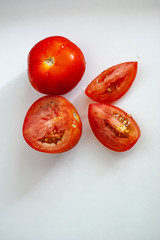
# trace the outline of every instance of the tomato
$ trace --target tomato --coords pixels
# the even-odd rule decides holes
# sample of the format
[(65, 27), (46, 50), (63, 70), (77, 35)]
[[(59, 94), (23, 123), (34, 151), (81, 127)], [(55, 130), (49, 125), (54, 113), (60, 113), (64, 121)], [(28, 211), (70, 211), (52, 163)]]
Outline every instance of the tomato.
[(89, 105), (89, 109), (88, 113), (89, 121), (91, 128), (97, 139), (105, 146), (110, 149), (118, 152), (122, 152), (130, 149), (137, 141), (140, 136), (140, 130), (137, 124), (130, 114), (128, 114), (119, 108), (116, 107), (111, 105), (100, 103), (94, 103)]
[(87, 87), (85, 91), (86, 95), (93, 100), (97, 102), (99, 102), (110, 103), (115, 101), (122, 97), (129, 89), (131, 86), (136, 76), (138, 63), (136, 62), (125, 62), (112, 67), (104, 71), (93, 80)]
[(31, 85), (38, 91), (45, 94), (60, 95), (67, 93), (75, 87), (81, 79), (84, 73), (85, 69), (85, 59), (83, 54), (81, 50), (73, 43), (69, 40), (63, 37), (59, 36), (49, 37), (44, 39), (39, 42), (33, 47), (29, 53), (28, 58), (28, 75)]
[(78, 142), (81, 136), (82, 132), (82, 123), (79, 115), (77, 111), (73, 105), (69, 101), (63, 97), (53, 95), (55, 96), (45, 96), (39, 99), (35, 102), (32, 105), (29, 109), (25, 117), (23, 125), (23, 134), (24, 138), (29, 145), (36, 150), (43, 152), (50, 153), (58, 153), (67, 151), (73, 148)]

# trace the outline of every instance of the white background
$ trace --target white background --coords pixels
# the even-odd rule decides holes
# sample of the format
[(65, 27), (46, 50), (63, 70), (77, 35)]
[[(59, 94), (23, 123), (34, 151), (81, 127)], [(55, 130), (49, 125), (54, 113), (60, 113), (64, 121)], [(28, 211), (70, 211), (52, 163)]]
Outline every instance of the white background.
[[(160, 130), (160, 96), (159, 92), (160, 82), (159, 70), (160, 66), (160, 1), (98, 1), (61, 1), (32, 1), (0, 1), (0, 64), (1, 68), (0, 87), (0, 240), (118, 240), (160, 240), (160, 234)], [(53, 155), (41, 153), (33, 150), (25, 142), (22, 136), (22, 130), (23, 120), (27, 110), (34, 101), (43, 95), (35, 91), (29, 83), (26, 70), (28, 53), (35, 43), (46, 37), (60, 35), (68, 38), (80, 47), (86, 57), (86, 71), (80, 83), (69, 93), (64, 96), (76, 106), (83, 123), (83, 133), (80, 141), (75, 148), (65, 153)], [(106, 148), (96, 139), (91, 130), (87, 119), (88, 104), (92, 102), (85, 96), (84, 91), (89, 82), (105, 69), (125, 61), (138, 61), (138, 73), (133, 85), (126, 95), (114, 104), (133, 115), (141, 130), (141, 137), (137, 143), (131, 150), (124, 153), (113, 152)]]

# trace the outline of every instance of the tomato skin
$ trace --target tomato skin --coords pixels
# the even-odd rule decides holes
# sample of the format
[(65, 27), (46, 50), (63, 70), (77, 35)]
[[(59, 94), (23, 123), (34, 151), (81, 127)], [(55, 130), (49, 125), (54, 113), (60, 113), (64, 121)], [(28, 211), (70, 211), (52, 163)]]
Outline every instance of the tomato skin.
[(140, 130), (138, 125), (135, 121), (130, 114), (128, 114), (121, 109), (111, 105), (100, 103), (94, 103), (89, 105), (88, 116), (90, 125), (93, 132), (97, 139), (106, 147), (114, 151), (121, 152), (123, 152), (128, 150), (133, 147), (141, 135)]
[(82, 123), (79, 115), (75, 107), (66, 99), (64, 97), (52, 95), (42, 97), (34, 102), (29, 109), (26, 114), (23, 125), (23, 136), (28, 145), (34, 149), (41, 152), (50, 153), (58, 153), (65, 152), (73, 148), (77, 144), (80, 139), (82, 132)]
[(63, 37), (59, 36), (49, 37), (44, 39), (39, 42), (33, 47), (29, 53), (28, 58), (28, 74), (29, 80), (32, 86), (38, 91), (45, 94), (58, 95), (65, 94), (73, 89), (78, 83), (81, 79), (84, 73), (85, 69), (85, 65), (86, 65), (84, 56), (81, 50), (73, 43), (69, 40)]
[(114, 66), (104, 71), (93, 80), (87, 87), (85, 91), (85, 93), (88, 97), (97, 102), (110, 103), (115, 101), (121, 98), (128, 91), (132, 84), (136, 76), (138, 63), (136, 62), (126, 62)]

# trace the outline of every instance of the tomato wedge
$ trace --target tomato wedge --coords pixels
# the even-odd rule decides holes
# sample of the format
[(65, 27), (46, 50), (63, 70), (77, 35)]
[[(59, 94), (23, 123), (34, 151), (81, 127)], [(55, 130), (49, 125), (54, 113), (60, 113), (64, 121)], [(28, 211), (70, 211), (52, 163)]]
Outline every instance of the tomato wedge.
[(110, 103), (115, 101), (122, 97), (129, 89), (131, 86), (136, 76), (137, 72), (137, 67), (138, 63), (136, 62), (125, 62), (112, 67), (104, 71), (93, 80), (87, 87), (85, 91), (86, 95), (93, 100), (97, 102), (99, 102)]
[(35, 101), (29, 109), (25, 117), (23, 127), (23, 134), (24, 138), (29, 145), (33, 148), (38, 151), (49, 153), (58, 153), (67, 151), (73, 148), (78, 142), (81, 136), (82, 132), (82, 123), (79, 115), (77, 111), (73, 105), (69, 101), (63, 97), (59, 96), (45, 96)]
[(136, 143), (140, 136), (140, 130), (137, 124), (130, 114), (128, 114), (119, 108), (116, 107), (111, 105), (100, 103), (94, 103), (89, 105), (89, 109), (88, 113), (89, 121), (91, 128), (97, 139), (105, 146), (110, 149), (115, 151), (120, 152), (126, 151), (133, 147), (134, 144)]

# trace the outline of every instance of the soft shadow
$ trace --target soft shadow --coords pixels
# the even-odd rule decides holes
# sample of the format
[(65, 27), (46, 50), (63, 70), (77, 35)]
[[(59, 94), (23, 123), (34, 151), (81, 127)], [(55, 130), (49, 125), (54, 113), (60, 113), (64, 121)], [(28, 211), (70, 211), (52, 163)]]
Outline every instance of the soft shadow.
[(28, 109), (33, 102), (43, 95), (34, 90), (31, 86), (28, 80), (27, 73), (25, 72), (5, 86), (0, 89), (0, 103), (1, 121), (0, 128), (2, 139), (1, 137), (0, 154), (0, 163), (1, 165), (0, 174), (3, 180), (0, 184), (1, 192), (1, 199), (4, 205), (11, 204), (18, 199), (22, 197), (36, 188), (50, 175), (60, 173), (62, 168), (64, 173), (69, 170), (67, 178), (75, 179), (76, 175), (87, 181), (94, 179), (95, 177), (100, 177), (107, 174), (112, 171), (113, 175), (117, 170), (119, 171), (122, 164), (129, 160), (130, 156), (134, 154), (134, 149), (124, 153), (113, 152), (102, 145), (95, 137), (90, 127), (88, 120), (88, 105), (92, 102), (83, 92), (76, 88), (68, 94), (64, 96), (72, 102), (79, 112), (83, 125), (82, 137), (76, 147), (66, 153), (56, 154), (47, 154), (36, 151), (29, 147), (24, 140), (22, 134), (22, 126), (25, 115)]
[(31, 104), (37, 99), (43, 95), (35, 91), (31, 86), (28, 80), (27, 73), (22, 73), (20, 76), (13, 80), (5, 86), (0, 89), (0, 100), (1, 122), (1, 136), (3, 136), (3, 140), (1, 137), (0, 155), (0, 159), (1, 165), (0, 173), (3, 180), (0, 185), (2, 190), (1, 192), (2, 200), (7, 203), (11, 203), (28, 192), (35, 188), (49, 173), (52, 169), (60, 166), (60, 164), (66, 164), (65, 159), (67, 155), (61, 154), (47, 154), (36, 151), (29, 147), (24, 140), (22, 134), (22, 127), (24, 118), (27, 111)]

